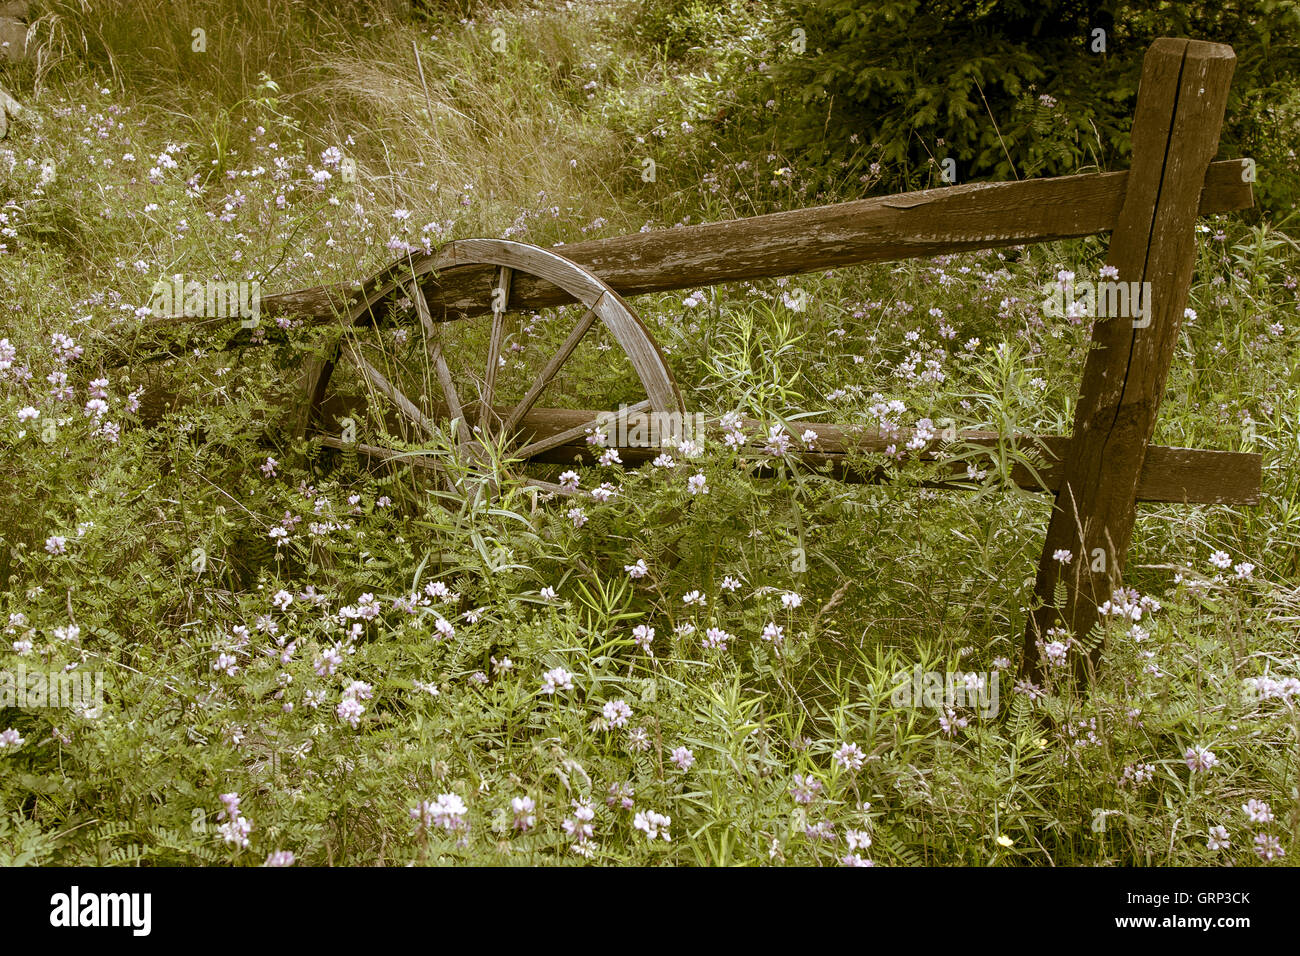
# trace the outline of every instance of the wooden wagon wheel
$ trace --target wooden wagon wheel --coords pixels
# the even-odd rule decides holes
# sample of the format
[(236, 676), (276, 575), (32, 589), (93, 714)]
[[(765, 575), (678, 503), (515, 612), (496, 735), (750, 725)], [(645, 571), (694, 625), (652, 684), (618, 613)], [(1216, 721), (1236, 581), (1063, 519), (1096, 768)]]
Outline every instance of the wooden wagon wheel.
[[(510, 240), (464, 239), (447, 244), (435, 254), (392, 267), (353, 310), (335, 356), (326, 366), (311, 395), (310, 421), (320, 429), (327, 386), (337, 363), (345, 363), (357, 373), (370, 396), (384, 395), (410, 429), (415, 443), (448, 434), (463, 467), (489, 472), (494, 447), (525, 464), (623, 415), (650, 413), (683, 415), (684, 408), (679, 391), (654, 339), (623, 299), (596, 276), (550, 250)], [(553, 428), (554, 421), (574, 422), (577, 403), (546, 409), (535, 407), (545, 390), (553, 387), (598, 320), (631, 364), (632, 391), (621, 410), (576, 414), (576, 424)], [(582, 313), (560, 343), (533, 351), (534, 370), (506, 363), (507, 313), (511, 279), (518, 272), (548, 281), (575, 298)], [(428, 274), (485, 264), (496, 267), (492, 298), (494, 312), (477, 322), (453, 311), (438, 319), (433, 314), (418, 281)], [(357, 325), (357, 320), (384, 299), (404, 296), (410, 299), (419, 322), (410, 341), (393, 348), (373, 326)], [(405, 457), (417, 464), (432, 463), (386, 447), (361, 444), (357, 449), (373, 458)], [(558, 484), (527, 478), (525, 483), (561, 492)], [(341, 439), (320, 433), (322, 443), (344, 448)], [(528, 425), (547, 424), (545, 437), (534, 437)], [(613, 364), (602, 360), (602, 371)]]

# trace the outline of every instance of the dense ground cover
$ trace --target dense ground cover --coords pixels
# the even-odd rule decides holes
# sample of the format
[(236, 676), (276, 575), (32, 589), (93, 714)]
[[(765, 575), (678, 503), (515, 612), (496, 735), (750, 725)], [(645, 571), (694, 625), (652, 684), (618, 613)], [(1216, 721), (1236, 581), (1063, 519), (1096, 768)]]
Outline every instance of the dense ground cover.
[[(1108, 617), (1106, 667), (1086, 699), (1061, 680), (1018, 685), (1020, 641), (1050, 500), (1002, 480), (1032, 450), (1009, 443), (963, 494), (924, 488), (925, 468), (878, 455), (894, 481), (850, 486), (791, 462), (780, 478), (757, 478), (720, 439), (643, 470), (579, 468), (580, 497), (545, 502), (510, 480), (493, 502), (430, 493), (427, 482), (285, 440), (276, 422), (319, 335), (289, 322), (264, 347), (225, 352), (222, 338), (194, 337), (183, 359), (110, 368), (98, 364), (108, 339), (148, 318), (154, 282), (173, 275), (260, 280), (267, 292), (359, 278), (402, 254), (461, 236), (507, 236), (544, 245), (867, 195), (879, 174), (870, 161), (805, 171), (779, 149), (742, 153), (713, 127), (732, 90), (789, 32), (751, 9), (714, 12), (719, 46), (669, 55), (637, 36), (628, 4), (526, 5), (411, 23), (364, 4), (340, 21), (290, 4), (128, 4), (111, 16), (56, 2), (38, 30), (49, 56), (14, 73), (28, 111), (0, 150), (0, 669), (103, 673), (102, 707), (0, 707), (0, 862), (18, 863), (298, 863), (1287, 864), (1300, 828), (1300, 453), (1296, 246), (1283, 221), (1206, 220), (1190, 306), (1155, 439), (1163, 444), (1262, 451), (1265, 496), (1258, 508), (1142, 506), (1124, 593)], [(1040, 300), (1061, 271), (1096, 277), (1106, 245), (1092, 239), (640, 298), (633, 303), (663, 347), (692, 409), (764, 420), (1067, 433), (1088, 334), (1087, 317), (1045, 317)], [(898, 695), (914, 669), (997, 675), (997, 710), (912, 707)], [(152, 424), (138, 406), (145, 387), (175, 392), (184, 403)], [(590, 394), (603, 381), (601, 352), (591, 352), (570, 387)], [(1059, 649), (1062, 673), (1091, 638)]]

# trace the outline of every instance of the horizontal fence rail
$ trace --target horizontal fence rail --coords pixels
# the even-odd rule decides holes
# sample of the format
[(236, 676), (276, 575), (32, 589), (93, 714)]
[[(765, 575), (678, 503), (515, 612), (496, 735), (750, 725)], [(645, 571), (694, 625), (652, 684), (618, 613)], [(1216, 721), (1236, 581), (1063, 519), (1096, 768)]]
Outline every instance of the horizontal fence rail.
[[(724, 282), (779, 277), (838, 267), (1089, 236), (1115, 230), (1126, 195), (1130, 173), (1123, 171), (1001, 183), (968, 184), (557, 246), (554, 250), (596, 275), (623, 296), (707, 286)], [(362, 286), (324, 286), (265, 296), (261, 300), (261, 320), (295, 316), (313, 325), (333, 323), (367, 292), (407, 266), (401, 261)], [(464, 266), (420, 280), (436, 320), (491, 312), (492, 269)], [(1242, 159), (1210, 164), (1199, 200), (1200, 215), (1250, 208), (1253, 200)], [(108, 364), (125, 365), (134, 350), (162, 347), (171, 331), (220, 328), (232, 319), (165, 315), (124, 332), (120, 347), (111, 351)], [(518, 311), (565, 304), (574, 300), (557, 287), (534, 277), (521, 275), (510, 291), (509, 309)]]
[[(1262, 458), (1260, 454), (1151, 445), (1135, 492), (1138, 502), (1257, 505), (1261, 491)], [(915, 432), (905, 428), (887, 435), (873, 428), (799, 420), (791, 423), (788, 434), (794, 448), (800, 448), (799, 436), (808, 428), (818, 435), (814, 450), (795, 451), (793, 457), (812, 467), (830, 465), (832, 476), (852, 484), (885, 481), (890, 476), (882, 469), (864, 472), (858, 463), (862, 453), (884, 453), (891, 446), (904, 450)], [(1063, 436), (1041, 435), (1000, 436), (992, 431), (961, 430), (954, 445), (934, 438), (916, 452), (903, 452), (902, 460), (940, 462), (961, 446), (986, 446), (988, 454), (972, 456), (971, 463), (980, 468), (994, 467), (996, 446), (1012, 441), (1042, 461), (1035, 467), (1042, 484), (1023, 466), (1015, 463), (1009, 472), (1012, 483), (1029, 490), (1055, 493), (1061, 488), (1069, 439)], [(535, 408), (520, 419), (519, 443), (542, 441), (597, 419), (598, 410)], [(342, 420), (366, 420), (368, 403), (365, 398), (333, 396), (323, 403), (317, 436), (328, 447), (341, 448)], [(540, 462), (567, 464), (596, 462), (602, 448), (594, 448), (579, 435), (564, 442), (533, 459)], [(167, 411), (182, 404), (174, 394), (148, 388), (141, 398), (141, 415), (146, 424), (156, 424)], [(664, 449), (656, 445), (611, 442), (625, 467), (635, 467), (653, 459)], [(741, 450), (743, 455), (771, 463), (774, 459), (762, 451), (762, 441)], [(951, 463), (952, 473), (947, 488), (957, 481), (968, 483), (964, 461)], [(746, 418), (740, 423), (748, 435), (766, 434), (767, 424)], [(390, 430), (399, 435), (403, 420), (399, 416), (380, 408)], [(703, 421), (705, 432), (716, 437), (720, 434), (715, 421)], [(463, 410), (468, 420), (476, 419), (478, 406), (472, 403)], [(362, 444), (355, 445), (358, 454), (369, 454)], [(432, 413), (445, 417), (446, 409), (437, 407)]]

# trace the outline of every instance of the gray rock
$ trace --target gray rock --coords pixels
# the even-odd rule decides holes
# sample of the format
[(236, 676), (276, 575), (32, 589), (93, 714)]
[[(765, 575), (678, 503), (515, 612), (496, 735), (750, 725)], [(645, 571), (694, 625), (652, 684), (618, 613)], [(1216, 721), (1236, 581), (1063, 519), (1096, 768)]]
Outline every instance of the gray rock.
[(15, 19), (9, 18), (0, 18), (0, 59), (12, 62), (17, 62), (25, 56), (26, 52), (28, 29), (27, 25)]
[(8, 122), (9, 117), (17, 117), (23, 107), (0, 86), (0, 139), (4, 138), (7, 132)]

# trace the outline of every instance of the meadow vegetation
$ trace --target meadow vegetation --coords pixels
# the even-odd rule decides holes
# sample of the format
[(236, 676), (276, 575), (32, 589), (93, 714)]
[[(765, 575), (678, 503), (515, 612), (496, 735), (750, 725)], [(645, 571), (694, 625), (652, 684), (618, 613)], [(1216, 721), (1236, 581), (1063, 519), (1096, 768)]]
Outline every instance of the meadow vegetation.
[[(302, 361), (322, 348), (323, 332), (286, 320), (257, 348), (225, 350), (231, 330), (192, 336), (176, 358), (109, 367), (101, 356), (149, 316), (153, 283), (172, 276), (260, 281), (265, 293), (360, 279), (397, 258), (467, 236), (508, 237), (545, 246), (880, 194), (897, 181), (888, 149), (864, 136), (847, 155), (788, 150), (767, 113), (801, 109), (798, 97), (761, 99), (766, 68), (786, 56), (790, 25), (776, 5), (597, 2), (417, 5), (234, 0), (51, 0), (37, 5), (38, 55), (0, 75), (27, 108), (0, 147), (0, 669), (102, 671), (106, 698), (95, 708), (0, 707), (0, 864), (841, 864), (1288, 865), (1300, 831), (1300, 266), (1290, 210), (1203, 220), (1192, 296), (1154, 440), (1159, 444), (1262, 452), (1265, 491), (1258, 507), (1142, 505), (1125, 580), (1102, 633), (1061, 642), (1059, 667), (1039, 686), (1019, 679), (1021, 640), (1051, 499), (1005, 480), (1035, 450), (1008, 440), (961, 492), (927, 488), (928, 466), (863, 453), (889, 482), (842, 484), (768, 442), (776, 477), (739, 465), (735, 445), (712, 438), (655, 468), (578, 467), (578, 496), (545, 500), (508, 475), (495, 499), (444, 495), (412, 469), (382, 469), (284, 436)], [(1105, 238), (882, 265), (642, 297), (631, 302), (663, 348), (690, 409), (800, 427), (801, 421), (1066, 435), (1090, 331), (1086, 315), (1052, 320), (1039, 306), (1061, 271), (1093, 279), (1104, 263)], [(997, 713), (898, 702), (915, 669), (978, 674), (1001, 691)], [(602, 352), (592, 349), (566, 387), (584, 401), (618, 403)], [(1105, 663), (1088, 695), (1064, 678), (1074, 657), (1105, 636)], [(177, 395), (178, 405), (150, 421), (140, 404), (152, 389)], [(1026, 121), (1043, 143), (1059, 121), (1045, 101)], [(1269, 116), (1294, 147), (1294, 113)], [(1261, 162), (1260, 178), (1295, 175)]]

